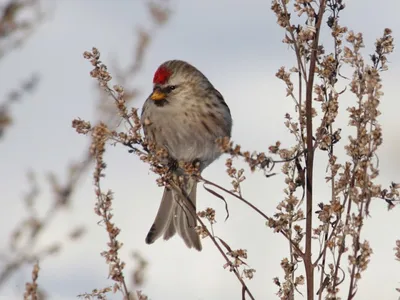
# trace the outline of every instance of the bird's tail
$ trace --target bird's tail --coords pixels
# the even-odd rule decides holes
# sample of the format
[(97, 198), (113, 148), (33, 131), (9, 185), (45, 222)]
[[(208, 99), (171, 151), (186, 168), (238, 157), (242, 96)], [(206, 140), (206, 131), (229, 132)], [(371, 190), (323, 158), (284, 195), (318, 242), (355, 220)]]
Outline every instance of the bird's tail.
[(151, 244), (162, 235), (166, 241), (177, 233), (181, 236), (185, 243), (189, 248), (193, 247), (199, 251), (201, 251), (202, 247), (199, 237), (195, 229), (197, 224), (196, 217), (196, 198), (197, 182), (194, 178), (188, 177), (185, 186), (185, 191), (182, 193), (186, 193), (191, 201), (191, 203), (188, 202), (187, 197), (182, 197), (181, 193), (172, 189), (165, 187), (161, 203), (154, 222), (146, 238), (146, 243)]

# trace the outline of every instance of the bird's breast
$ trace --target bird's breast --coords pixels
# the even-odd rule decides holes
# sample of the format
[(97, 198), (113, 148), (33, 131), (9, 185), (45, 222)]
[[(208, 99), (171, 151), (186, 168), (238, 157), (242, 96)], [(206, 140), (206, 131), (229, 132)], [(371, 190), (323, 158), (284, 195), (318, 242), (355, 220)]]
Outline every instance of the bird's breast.
[(225, 136), (223, 130), (219, 124), (220, 120), (217, 116), (211, 117), (203, 113), (186, 111), (181, 110), (178, 112), (174, 109), (170, 109), (166, 106), (161, 108), (157, 108), (148, 114), (144, 113), (141, 119), (148, 118), (143, 123), (147, 138), (158, 146), (166, 148), (172, 157), (180, 161), (189, 161), (200, 160), (206, 166), (216, 159), (221, 154), (215, 139)]

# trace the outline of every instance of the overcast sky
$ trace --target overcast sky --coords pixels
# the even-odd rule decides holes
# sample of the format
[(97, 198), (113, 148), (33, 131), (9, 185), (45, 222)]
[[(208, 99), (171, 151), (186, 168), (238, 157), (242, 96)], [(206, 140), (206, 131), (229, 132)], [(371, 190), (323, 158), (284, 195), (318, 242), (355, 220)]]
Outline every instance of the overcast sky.
[[(8, 55), (0, 64), (0, 95), (1, 99), (32, 72), (40, 72), (41, 80), (33, 95), (29, 95), (13, 107), (14, 124), (1, 140), (0, 185), (2, 210), (0, 221), (0, 238), (4, 242), (23, 213), (22, 197), (27, 190), (25, 175), (29, 168), (38, 173), (43, 189), (38, 212), (43, 213), (50, 199), (45, 180), (46, 172), (53, 171), (65, 179), (67, 163), (80, 158), (88, 142), (71, 128), (71, 120), (78, 117), (93, 121), (96, 99), (93, 79), (89, 77), (90, 65), (81, 55), (95, 45), (102, 53), (102, 60), (110, 65), (113, 58), (121, 65), (130, 60), (135, 43), (135, 27), (148, 25), (148, 16), (143, 1), (113, 0), (59, 0), (47, 3), (54, 11), (50, 19), (44, 22), (22, 48)], [(283, 34), (270, 10), (270, 1), (241, 1), (227, 0), (179, 1), (171, 1), (174, 12), (168, 24), (154, 35), (141, 73), (134, 85), (143, 92), (134, 105), (140, 107), (151, 89), (153, 72), (164, 60), (175, 59), (187, 60), (199, 68), (222, 93), (230, 107), (234, 121), (233, 139), (247, 149), (264, 151), (278, 139), (287, 144), (294, 142), (283, 126), (284, 114), (293, 111), (291, 99), (285, 98), (285, 87), (274, 75), (281, 65), (292, 66), (294, 54), (281, 42)], [(156, 213), (163, 191), (155, 185), (155, 178), (143, 163), (120, 147), (110, 148), (106, 158), (108, 164), (107, 177), (103, 186), (115, 191), (114, 220), (121, 230), (120, 239), (124, 244), (120, 254), (130, 271), (134, 266), (130, 253), (137, 249), (150, 263), (143, 291), (152, 299), (240, 299), (240, 287), (234, 275), (223, 269), (224, 260), (208, 240), (203, 240), (204, 250), (200, 253), (186, 248), (177, 236), (168, 242), (160, 240), (150, 246), (145, 244), (144, 239)], [(43, 237), (41, 244), (63, 238), (74, 225), (83, 224), (89, 229), (85, 238), (69, 245), (61, 254), (47, 259), (41, 263), (39, 284), (48, 291), (51, 299), (75, 299), (77, 294), (113, 284), (107, 279), (108, 269), (99, 253), (106, 249), (106, 231), (96, 223), (100, 220), (93, 212), (94, 198), (90, 171), (76, 193), (69, 212), (60, 215)], [(231, 218), (224, 223), (224, 205), (199, 187), (198, 209), (213, 206), (217, 211), (216, 233), (230, 243), (233, 248), (247, 248), (249, 265), (258, 271), (248, 285), (257, 299), (275, 299), (276, 288), (271, 278), (284, 275), (279, 266), (281, 259), (288, 255), (285, 239), (264, 226), (264, 222), (247, 207), (228, 197)], [(398, 295), (394, 288), (400, 287), (400, 264), (394, 260), (395, 239), (400, 239), (399, 208), (389, 213), (382, 201), (374, 201), (371, 206), (371, 217), (366, 220), (364, 235), (371, 243), (374, 252), (371, 263), (359, 285), (358, 299), (395, 299)], [(380, 150), (381, 182), (386, 185), (392, 181), (400, 182), (399, 135), (399, 96), (400, 57), (396, 52), (389, 58), (390, 70), (383, 75), (385, 95), (381, 105), (384, 143)], [(351, 0), (342, 16), (342, 24), (364, 33), (368, 53), (372, 51), (375, 38), (381, 35), (385, 27), (392, 28), (396, 40), (400, 29), (399, 0), (386, 0), (384, 7), (373, 0)], [(280, 175), (266, 179), (259, 173), (251, 175), (247, 172), (248, 179), (243, 186), (245, 197), (269, 214), (273, 214), (276, 204), (282, 200), (283, 179)], [(24, 271), (14, 276), (0, 294), (5, 299), (20, 299), (26, 281), (30, 279), (30, 265)], [(224, 159), (220, 159), (204, 172), (205, 177), (229, 187), (230, 180), (225, 174)], [(315, 190), (317, 202), (328, 200), (325, 191), (329, 187), (319, 180)], [(341, 102), (341, 109), (354, 104), (350, 96)], [(324, 165), (318, 165), (316, 174), (323, 178)], [(339, 146), (344, 147), (346, 140), (345, 133)]]

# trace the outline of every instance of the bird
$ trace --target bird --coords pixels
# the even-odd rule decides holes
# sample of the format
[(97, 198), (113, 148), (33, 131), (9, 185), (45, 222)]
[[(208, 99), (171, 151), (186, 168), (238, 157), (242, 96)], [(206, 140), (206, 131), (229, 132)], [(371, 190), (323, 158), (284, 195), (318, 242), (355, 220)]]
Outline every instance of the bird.
[[(181, 60), (170, 60), (161, 64), (154, 73), (153, 82), (153, 90), (143, 105), (141, 116), (141, 122), (146, 140), (154, 144), (156, 149), (165, 149), (168, 153), (169, 157), (178, 162), (191, 163), (196, 163), (200, 173), (222, 154), (217, 139), (222, 138), (231, 138), (232, 120), (230, 110), (222, 95), (210, 82), (204, 74), (191, 64)], [(162, 236), (166, 241), (177, 233), (188, 247), (201, 251), (202, 247), (199, 236), (195, 229), (197, 224), (196, 215), (196, 194), (197, 180), (187, 174), (183, 190), (193, 204), (185, 203), (181, 193), (167, 186), (164, 189), (161, 203), (153, 224), (146, 237), (146, 243), (151, 244)], [(172, 171), (177, 177), (183, 175), (182, 170), (176, 169)]]

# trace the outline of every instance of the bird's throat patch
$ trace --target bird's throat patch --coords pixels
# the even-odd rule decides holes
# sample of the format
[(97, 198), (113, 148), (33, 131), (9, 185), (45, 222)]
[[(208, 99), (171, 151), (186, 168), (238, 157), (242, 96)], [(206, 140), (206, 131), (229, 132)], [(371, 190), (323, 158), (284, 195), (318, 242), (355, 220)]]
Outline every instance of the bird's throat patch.
[(162, 107), (166, 105), (167, 103), (168, 105), (168, 101), (165, 99), (160, 99), (162, 100), (152, 101), (157, 107)]

